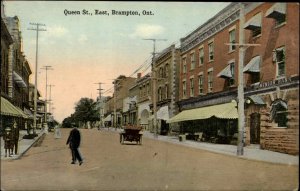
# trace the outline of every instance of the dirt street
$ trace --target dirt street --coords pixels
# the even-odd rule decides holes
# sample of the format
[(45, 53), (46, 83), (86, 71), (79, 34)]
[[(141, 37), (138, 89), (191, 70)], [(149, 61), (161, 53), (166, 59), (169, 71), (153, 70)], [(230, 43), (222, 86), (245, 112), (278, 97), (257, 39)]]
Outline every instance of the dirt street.
[(115, 132), (105, 131), (99, 131), (95, 129), (80, 129), (82, 137), (82, 142), (80, 149), (84, 159), (84, 163), (80, 166), (78, 164), (71, 164), (71, 154), (66, 142), (70, 129), (62, 129), (62, 139), (55, 139), (53, 133), (50, 133), (46, 136), (41, 145), (31, 148), (20, 160), (6, 161), (1, 161), (1, 188), (4, 190), (296, 190), (298, 187), (298, 166), (280, 165), (241, 159), (234, 157), (217, 154), (206, 151), (158, 141), (150, 139), (143, 138), (143, 145), (126, 144), (122, 146), (119, 142), (119, 134)]

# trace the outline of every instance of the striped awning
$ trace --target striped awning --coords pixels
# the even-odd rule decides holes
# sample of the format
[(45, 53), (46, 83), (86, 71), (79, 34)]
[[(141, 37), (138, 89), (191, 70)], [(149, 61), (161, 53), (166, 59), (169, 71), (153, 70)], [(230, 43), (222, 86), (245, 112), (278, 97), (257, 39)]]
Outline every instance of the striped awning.
[(107, 122), (112, 120), (112, 119), (111, 115), (109, 115), (103, 120)]
[(217, 77), (226, 78), (232, 78), (232, 73), (230, 68), (230, 64), (228, 65), (226, 65), (228, 66), (224, 68), (217, 76)]
[(17, 72), (13, 71), (13, 77), (14, 81), (18, 84), (18, 86), (23, 88), (26, 87), (27, 87), (27, 86), (24, 80), (23, 79)]
[(1, 115), (11, 116), (18, 117), (28, 118), (28, 116), (19, 108), (15, 106), (7, 100), (5, 98), (1, 97)]
[(160, 108), (157, 112), (157, 119), (168, 120), (169, 118), (169, 113), (168, 106), (164, 106)]
[(247, 73), (248, 72), (260, 72), (260, 66), (261, 58), (260, 56), (256, 56), (252, 58), (248, 64), (244, 67), (243, 72)]
[(272, 7), (268, 9), (265, 15), (265, 17), (270, 18), (274, 18), (274, 19), (282, 17), (286, 15), (286, 3), (275, 3)]
[(210, 118), (214, 116), (221, 119), (238, 119), (237, 104), (234, 100), (233, 102), (222, 104), (205, 107), (188, 110), (183, 111), (178, 114), (166, 122), (170, 123), (174, 123), (177, 122), (193, 120), (206, 119)]
[(261, 28), (261, 24), (262, 18), (261, 13), (258, 14), (254, 16), (244, 24), (244, 29), (252, 30), (256, 30), (257, 28)]

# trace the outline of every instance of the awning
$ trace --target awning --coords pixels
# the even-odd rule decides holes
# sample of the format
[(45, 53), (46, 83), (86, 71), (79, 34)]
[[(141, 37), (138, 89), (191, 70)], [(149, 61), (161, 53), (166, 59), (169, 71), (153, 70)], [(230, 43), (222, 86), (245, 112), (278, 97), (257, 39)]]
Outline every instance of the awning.
[(109, 115), (103, 120), (106, 121), (111, 121), (112, 118), (111, 115)]
[(168, 106), (164, 106), (160, 108), (157, 112), (157, 119), (168, 120), (169, 120), (169, 115)]
[(24, 112), (30, 119), (34, 119), (34, 116), (32, 112), (28, 109), (24, 108)]
[(248, 21), (244, 24), (244, 29), (253, 30), (258, 29), (256, 28), (261, 28), (261, 19), (262, 21), (261, 13), (258, 14), (254, 16)]
[(217, 76), (217, 77), (226, 78), (232, 78), (232, 74), (230, 69), (230, 65), (229, 65), (223, 69)]
[(247, 73), (248, 72), (260, 72), (260, 66), (261, 58), (260, 56), (256, 56), (252, 58), (248, 64), (244, 67), (243, 72)]
[(214, 116), (218, 118), (225, 119), (237, 119), (238, 115), (237, 108), (236, 109), (237, 103), (234, 101), (229, 103), (216, 105), (205, 107), (195, 109), (187, 110), (181, 112), (166, 122), (171, 123), (184, 121), (195, 120), (203, 119), (207, 119)]
[(28, 118), (28, 116), (19, 108), (10, 103), (9, 101), (2, 97), (1, 98), (1, 115), (11, 116), (18, 117)]
[(265, 15), (265, 17), (270, 18), (275, 18), (273, 19), (284, 17), (286, 14), (286, 3), (275, 3), (272, 7), (268, 9)]
[(249, 96), (249, 97), (245, 99), (250, 100), (250, 104), (251, 102), (257, 105), (265, 105), (266, 104), (260, 96), (256, 95), (251, 95), (253, 96)]
[(13, 77), (14, 81), (18, 84), (19, 87), (27, 87), (26, 83), (25, 82), (21, 76), (17, 73), (14, 71), (13, 72)]

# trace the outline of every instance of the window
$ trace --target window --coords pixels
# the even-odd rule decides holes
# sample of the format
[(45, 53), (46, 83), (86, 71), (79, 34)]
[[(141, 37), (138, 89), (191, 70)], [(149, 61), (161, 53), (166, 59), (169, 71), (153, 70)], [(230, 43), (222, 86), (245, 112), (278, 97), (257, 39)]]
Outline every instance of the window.
[(281, 48), (276, 49), (273, 53), (273, 61), (275, 61), (276, 65), (276, 71), (277, 77), (284, 76), (285, 76), (285, 48), (283, 47)]
[(278, 26), (286, 22), (286, 15), (282, 15), (282, 16), (275, 19), (275, 25)]
[(199, 75), (198, 83), (199, 85), (199, 93), (200, 95), (203, 94), (203, 75)]
[(191, 78), (190, 81), (190, 97), (194, 97), (194, 78)]
[(267, 18), (271, 18), (275, 20), (275, 26), (279, 26), (286, 22), (286, 8), (287, 4), (285, 3), (279, 2), (281, 3), (274, 3), (272, 7), (271, 8), (267, 10), (265, 15)]
[[(230, 31), (229, 32), (229, 42), (232, 43), (236, 43), (235, 34), (235, 29), (234, 29)], [(236, 46), (235, 45), (231, 45), (230, 44), (229, 49), (230, 52), (235, 50), (236, 48)]]
[(277, 99), (279, 100), (275, 100), (272, 104), (271, 115), (271, 120), (275, 122), (275, 124), (276, 122), (278, 127), (287, 127), (288, 118), (287, 117), (288, 112), (287, 111), (287, 103), (280, 99)]
[(211, 70), (212, 71), (208, 71), (208, 92), (212, 92), (213, 90), (213, 71)]
[(169, 65), (167, 63), (165, 66), (165, 78), (169, 77), (168, 76), (169, 69)]
[(208, 46), (209, 48), (209, 61), (213, 61), (214, 59), (214, 46), (212, 41)]
[(252, 31), (252, 37), (256, 37), (261, 34), (261, 28), (260, 27), (253, 30)]
[(182, 93), (183, 99), (186, 95), (186, 81), (183, 81), (182, 84), (183, 85), (182, 88), (183, 86)]
[(230, 65), (230, 69), (232, 77), (229, 79), (229, 85), (231, 86), (235, 84), (235, 67), (234, 62), (231, 62)]
[(146, 87), (147, 87), (147, 95), (150, 95), (150, 85), (148, 83)]
[(202, 65), (204, 64), (204, 49), (202, 48), (200, 49), (199, 50), (199, 64)]
[(165, 86), (165, 99), (168, 99), (169, 95), (169, 89), (167, 83)]
[(187, 70), (186, 65), (186, 58), (184, 58), (182, 59), (183, 67), (183, 73), (185, 74)]
[(160, 86), (158, 89), (158, 101), (161, 101), (162, 99), (162, 88)]
[(190, 55), (191, 65), (191, 69), (192, 71), (195, 67), (195, 53), (193, 53)]

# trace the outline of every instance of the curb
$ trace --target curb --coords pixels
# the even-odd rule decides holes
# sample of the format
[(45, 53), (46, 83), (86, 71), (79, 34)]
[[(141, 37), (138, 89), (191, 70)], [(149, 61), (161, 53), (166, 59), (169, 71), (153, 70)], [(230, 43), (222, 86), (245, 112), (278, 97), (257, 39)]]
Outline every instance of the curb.
[(47, 135), (43, 132), (42, 134), (35, 139), (32, 143), (32, 144), (29, 145), (28, 148), (27, 148), (15, 158), (11, 159), (12, 160), (17, 160), (21, 158), (32, 146), (35, 146), (40, 139), (45, 137)]

